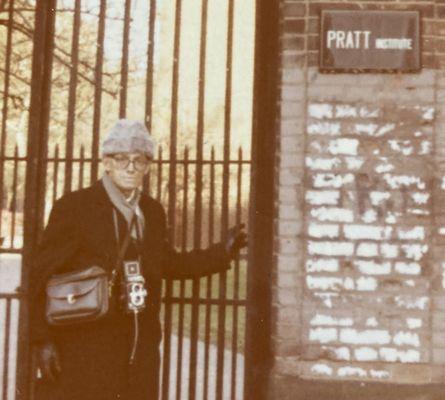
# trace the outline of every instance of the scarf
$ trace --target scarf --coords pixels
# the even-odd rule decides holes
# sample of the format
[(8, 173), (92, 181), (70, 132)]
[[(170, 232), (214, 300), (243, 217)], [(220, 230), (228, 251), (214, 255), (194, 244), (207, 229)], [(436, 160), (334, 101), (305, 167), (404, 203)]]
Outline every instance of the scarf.
[(122, 192), (118, 189), (109, 176), (105, 173), (102, 178), (103, 185), (113, 205), (119, 210), (126, 220), (129, 228), (135, 214), (137, 220), (137, 224), (133, 224), (131, 234), (132, 238), (137, 239), (138, 235), (137, 228), (139, 229), (139, 238), (143, 237), (145, 225), (145, 219), (139, 204), (141, 193), (139, 189), (135, 189), (132, 195), (127, 200), (124, 196)]

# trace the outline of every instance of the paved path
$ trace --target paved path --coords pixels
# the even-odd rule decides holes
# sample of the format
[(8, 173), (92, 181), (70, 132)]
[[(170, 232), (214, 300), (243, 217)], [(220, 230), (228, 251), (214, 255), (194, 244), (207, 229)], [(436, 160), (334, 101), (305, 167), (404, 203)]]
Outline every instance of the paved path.
[[(181, 399), (187, 399), (188, 391), (190, 344), (189, 338), (183, 338), (183, 347), (181, 387)], [(208, 393), (208, 400), (215, 399), (217, 354), (217, 346), (212, 344), (209, 347)], [(177, 361), (178, 337), (172, 334), (171, 341), (170, 385), (170, 392), (169, 399), (176, 399)], [(203, 399), (204, 391), (203, 383), (204, 381), (204, 353), (205, 349), (204, 342), (198, 342), (198, 350), (196, 399)], [(231, 400), (231, 389), (232, 353), (229, 349), (224, 351), (224, 370), (223, 399)], [(236, 357), (236, 367), (235, 400), (242, 400), (244, 371), (244, 356), (238, 353)]]

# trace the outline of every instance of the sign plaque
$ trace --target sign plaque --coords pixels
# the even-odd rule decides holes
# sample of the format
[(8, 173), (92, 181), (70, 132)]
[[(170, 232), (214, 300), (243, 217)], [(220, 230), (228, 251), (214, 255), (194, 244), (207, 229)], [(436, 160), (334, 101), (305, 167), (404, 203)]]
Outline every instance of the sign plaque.
[(323, 10), (321, 14), (320, 70), (325, 72), (334, 71), (342, 72), (351, 71), (391, 71), (412, 72), (419, 71), (421, 67), (420, 52), (420, 13), (416, 11), (359, 11)]

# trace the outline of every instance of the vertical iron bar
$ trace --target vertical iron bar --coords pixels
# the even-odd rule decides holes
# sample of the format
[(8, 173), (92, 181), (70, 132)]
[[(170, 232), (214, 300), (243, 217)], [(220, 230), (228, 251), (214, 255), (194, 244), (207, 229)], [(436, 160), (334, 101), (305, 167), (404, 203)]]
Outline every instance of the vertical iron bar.
[(10, 331), (11, 309), (11, 298), (5, 298), (6, 305), (5, 328), (4, 332), (5, 332), (4, 354), (3, 367), (3, 399), (8, 400), (8, 392), (9, 370), (9, 363)]
[[(182, 367), (183, 345), (184, 321), (184, 304), (183, 300), (185, 296), (185, 280), (180, 280), (180, 292), (179, 296), (180, 300), (178, 318), (179, 318), (178, 331), (178, 345), (177, 364), (178, 372), (177, 370), (176, 393), (176, 399), (181, 400), (182, 378)], [(183, 190), (183, 199), (182, 222), (182, 251), (186, 251), (187, 247), (188, 217), (188, 190), (189, 168), (189, 150), (187, 146), (184, 152)]]
[[(237, 359), (238, 347), (238, 306), (237, 300), (239, 300), (239, 289), (240, 261), (238, 257), (235, 262), (234, 273), (234, 300), (232, 326), (232, 357), (231, 380), (231, 399), (234, 400), (236, 396)], [(241, 222), (241, 193), (242, 187), (243, 157), (242, 148), (240, 147), (238, 152), (237, 175), (237, 188), (236, 211), (236, 225), (239, 226)]]
[(102, 78), (103, 66), (104, 44), (104, 40), (106, 17), (106, 9), (107, 5), (106, 0), (101, 0), (100, 3), (99, 19), (98, 32), (96, 44), (97, 50), (96, 56), (95, 73), (94, 98), (93, 125), (93, 129), (92, 150), (91, 154), (92, 158), (91, 173), (91, 181), (92, 183), (97, 180), (98, 176), (99, 158), (99, 149), (100, 127), (101, 114), (102, 94)]
[(54, 157), (53, 178), (53, 189), (52, 204), (56, 201), (58, 193), (58, 174), (60, 157), (59, 154), (59, 145), (57, 144), (55, 148)]
[(81, 189), (82, 189), (84, 185), (83, 186), (84, 173), (85, 155), (84, 147), (82, 144), (80, 151), (79, 171), (79, 177), (78, 188)]
[[(178, 120), (178, 97), (179, 75), (180, 36), (181, 28), (181, 16), (182, 0), (177, 0), (175, 14), (175, 25), (173, 57), (172, 98), (172, 109), (170, 139), (170, 153), (169, 184), (168, 214), (169, 228), (168, 236), (172, 246), (175, 246), (175, 230), (176, 226), (175, 222), (176, 194), (176, 160), (177, 142)], [(162, 399), (168, 400), (170, 373), (170, 360), (171, 326), (172, 318), (171, 305), (168, 301), (165, 306), (165, 324), (163, 370), (162, 389)], [(166, 284), (165, 296), (167, 300), (171, 298), (172, 288), (172, 283), (170, 279)]]
[(79, 42), (81, 18), (81, 0), (75, 0), (74, 16), (72, 36), (71, 59), (68, 106), (66, 138), (65, 160), (65, 176), (64, 193), (71, 191), (72, 187), (72, 177), (74, 136), (76, 113), (77, 87), (78, 75), (79, 49)]
[(270, 298), (271, 266), (273, 262), (273, 242), (275, 171), (276, 154), (275, 149), (276, 120), (279, 97), (280, 23), (280, 11), (281, 1), (277, 0), (256, 1), (254, 80), (252, 140), (252, 158), (250, 180), (249, 223), (249, 244), (247, 278), (246, 336), (244, 380), (244, 399), (264, 400), (268, 398), (268, 379), (272, 367), (271, 346)]
[(128, 67), (129, 47), (130, 29), (131, 7), (131, 0), (126, 0), (125, 3), (124, 26), (123, 33), (123, 43), (122, 52), (121, 71), (120, 94), (119, 114), (119, 118), (125, 118), (126, 114), (127, 99), (128, 81)]
[[(232, 81), (233, 37), (234, 13), (234, 0), (229, 0), (228, 14), (227, 43), (226, 77), (225, 98), (224, 129), (224, 146), (222, 198), (221, 235), (224, 241), (226, 236), (229, 219), (228, 211), (229, 203), (229, 186), (230, 172), (229, 167), (230, 151), (231, 115), (232, 97)], [(226, 308), (224, 302), (226, 295), (227, 274), (224, 272), (220, 275), (219, 296), (218, 321), (217, 376), (216, 393), (216, 400), (222, 400), (223, 394), (224, 360), (225, 334), (225, 330)]]
[(17, 144), (16, 143), (14, 150), (13, 178), (12, 187), (12, 197), (10, 205), (11, 220), (10, 235), (11, 240), (10, 247), (11, 249), (14, 248), (15, 237), (16, 223), (17, 194), (18, 178), (19, 153)]
[(8, 102), (9, 98), (10, 73), (11, 63), (12, 44), (13, 24), (14, 0), (10, 0), (9, 7), (9, 12), (7, 30), (7, 34), (6, 49), (4, 73), (5, 77), (4, 82), (4, 92), (2, 114), (2, 116), (0, 150), (0, 237), (2, 230), (2, 224), (3, 204), (5, 192), (4, 187), (4, 171), (6, 162), (5, 157), (6, 153), (7, 135)]
[(157, 201), (161, 202), (162, 190), (162, 179), (163, 155), (163, 151), (162, 147), (159, 147), (158, 151), (157, 170), (157, 188), (156, 197)]
[[(33, 42), (31, 89), (28, 130), (26, 179), (24, 213), (24, 237), (22, 267), (22, 292), (28, 290), (28, 283), (29, 269), (38, 239), (39, 235), (42, 230), (45, 201), (47, 143), (50, 107), (52, 66), (54, 42), (55, 12), (57, 0), (36, 1), (36, 12)], [(18, 340), (16, 400), (25, 400), (29, 398), (30, 381), (33, 377), (30, 373), (30, 360), (28, 324), (28, 308), (26, 302), (22, 302), (19, 313), (20, 334)]]
[[(206, 306), (205, 327), (204, 362), (204, 384), (203, 382), (204, 400), (208, 400), (209, 386), (209, 371), (210, 339), (211, 317), (211, 306), (209, 302)], [(208, 229), (209, 241), (209, 245), (214, 243), (214, 214), (215, 192), (215, 151), (213, 145), (211, 149), (210, 170), (210, 183), (209, 206), (209, 225)], [(207, 285), (206, 298), (210, 300), (212, 293), (212, 286), (213, 280), (211, 275), (207, 277)]]
[[(202, 225), (202, 214), (203, 160), (204, 127), (205, 105), (205, 93), (206, 71), (205, 65), (206, 59), (207, 27), (208, 0), (203, 0), (201, 7), (200, 55), (199, 66), (199, 74), (198, 97), (197, 120), (196, 162), (195, 191), (194, 235), (193, 245), (195, 249), (201, 247)], [(199, 305), (200, 283), (199, 279), (193, 279), (192, 300), (191, 331), (190, 363), (189, 364), (189, 399), (194, 400), (196, 395), (197, 347), (198, 343), (199, 313)]]
[(145, 111), (145, 122), (150, 133), (152, 128), (152, 116), (153, 94), (154, 61), (155, 41), (156, 16), (157, 4), (157, 0), (150, 0), (149, 25), (148, 37), (147, 60), (146, 88), (146, 92), (145, 99), (146, 97)]

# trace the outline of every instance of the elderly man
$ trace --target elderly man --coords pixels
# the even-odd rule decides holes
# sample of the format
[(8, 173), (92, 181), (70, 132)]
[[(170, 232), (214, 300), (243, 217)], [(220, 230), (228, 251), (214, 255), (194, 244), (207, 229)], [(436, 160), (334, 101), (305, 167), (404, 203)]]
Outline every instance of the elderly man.
[[(31, 339), (37, 351), (37, 360), (42, 379), (37, 380), (36, 395), (37, 400), (65, 400), (158, 399), (161, 329), (159, 317), (161, 301), (162, 278), (182, 279), (198, 277), (227, 270), (231, 260), (246, 243), (246, 234), (239, 228), (230, 229), (226, 242), (214, 245), (205, 250), (195, 250), (185, 253), (177, 253), (167, 242), (166, 217), (161, 204), (140, 192), (140, 187), (154, 153), (153, 142), (143, 123), (120, 119), (103, 142), (102, 150), (105, 173), (102, 179), (89, 188), (67, 194), (55, 202), (31, 272), (30, 310), (31, 314)], [(93, 321), (57, 326), (49, 325), (46, 320), (46, 287), (49, 279), (55, 275), (84, 269), (91, 266), (99, 266), (110, 273), (114, 270), (120, 252), (124, 261), (137, 260), (146, 296), (142, 295), (143, 309), (133, 315), (126, 313), (125, 284), (114, 285), (110, 293), (109, 309), (106, 315)], [(116, 272), (122, 276), (126, 273), (122, 270)]]

